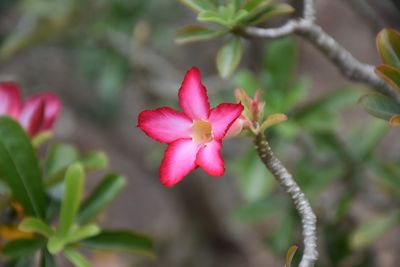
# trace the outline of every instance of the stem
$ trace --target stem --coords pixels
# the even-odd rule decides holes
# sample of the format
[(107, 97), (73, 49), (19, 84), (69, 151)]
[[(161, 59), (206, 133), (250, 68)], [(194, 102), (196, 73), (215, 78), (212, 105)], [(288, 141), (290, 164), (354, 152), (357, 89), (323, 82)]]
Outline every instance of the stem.
[(351, 80), (368, 84), (372, 86), (377, 91), (383, 94), (391, 97), (400, 103), (400, 94), (395, 90), (379, 78), (374, 72), (374, 66), (360, 62), (347, 50), (343, 47), (332, 37), (323, 30), (319, 25), (315, 23), (315, 5), (314, 0), (304, 0), (303, 5), (303, 14), (302, 18), (288, 20), (284, 25), (276, 28), (268, 28), (248, 27), (238, 32), (246, 37), (273, 39), (282, 37), (294, 33), (302, 37), (323, 53), (341, 72), (345, 76)]
[(265, 134), (261, 134), (256, 135), (254, 141), (255, 147), (260, 158), (267, 168), (274, 176), (279, 183), (291, 197), (294, 203), (295, 207), (301, 218), (302, 222), (304, 251), (299, 267), (312, 267), (317, 259), (318, 256), (316, 240), (317, 240), (316, 233), (316, 217), (309, 203), (304, 194), (291, 175), (278, 158), (275, 157), (264, 135)]

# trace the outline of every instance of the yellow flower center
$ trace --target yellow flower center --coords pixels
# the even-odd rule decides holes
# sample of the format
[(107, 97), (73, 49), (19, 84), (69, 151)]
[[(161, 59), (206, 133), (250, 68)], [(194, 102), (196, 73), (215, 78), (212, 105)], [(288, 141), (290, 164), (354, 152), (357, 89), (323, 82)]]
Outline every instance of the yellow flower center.
[(210, 123), (206, 121), (202, 120), (194, 120), (192, 127), (192, 137), (195, 142), (199, 144), (207, 143), (208, 142), (212, 140), (212, 127)]

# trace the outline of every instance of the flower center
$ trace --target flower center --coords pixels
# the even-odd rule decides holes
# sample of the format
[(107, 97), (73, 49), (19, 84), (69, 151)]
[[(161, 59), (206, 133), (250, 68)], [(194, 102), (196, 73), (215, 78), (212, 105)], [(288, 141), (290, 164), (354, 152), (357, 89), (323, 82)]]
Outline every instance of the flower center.
[(192, 127), (192, 137), (195, 142), (199, 144), (202, 144), (208, 142), (212, 140), (212, 127), (210, 123), (206, 121), (202, 120), (194, 120)]

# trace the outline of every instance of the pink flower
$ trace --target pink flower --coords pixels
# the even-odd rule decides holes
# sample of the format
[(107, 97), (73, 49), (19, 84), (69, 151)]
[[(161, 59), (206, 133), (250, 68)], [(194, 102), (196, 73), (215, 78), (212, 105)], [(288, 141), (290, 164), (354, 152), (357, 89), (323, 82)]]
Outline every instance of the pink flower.
[(57, 96), (51, 93), (40, 93), (29, 97), (25, 103), (22, 102), (19, 88), (17, 84), (10, 82), (0, 82), (0, 115), (7, 115), (16, 120), (19, 121), (22, 126), (28, 133), (32, 137), (41, 132), (49, 130), (52, 128), (61, 110), (61, 102)]
[(162, 143), (167, 143), (168, 147), (165, 152), (160, 168), (160, 173), (161, 183), (166, 186), (172, 186), (179, 182), (191, 171), (200, 166), (209, 174), (213, 176), (221, 176), (224, 172), (224, 162), (221, 156), (220, 151), (222, 147), (222, 141), (231, 125), (240, 115), (243, 111), (243, 107), (240, 103), (236, 104), (230, 103), (223, 103), (210, 110), (206, 89), (201, 82), (200, 71), (196, 68), (191, 68), (186, 74), (178, 93), (180, 106), (184, 112), (177, 111), (168, 107), (163, 107), (152, 110), (146, 110), (140, 113), (138, 119), (138, 127), (144, 131), (148, 136)]

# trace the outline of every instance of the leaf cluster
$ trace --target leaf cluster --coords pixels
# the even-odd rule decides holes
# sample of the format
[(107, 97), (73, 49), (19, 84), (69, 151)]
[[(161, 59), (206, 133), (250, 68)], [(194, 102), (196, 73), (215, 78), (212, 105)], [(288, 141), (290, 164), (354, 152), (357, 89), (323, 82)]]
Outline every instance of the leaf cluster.
[[(5, 202), (15, 201), (21, 205), (23, 210), (22, 221), (18, 220), (18, 231), (28, 233), (27, 237), (13, 239), (8, 241), (1, 249), (1, 253), (9, 262), (7, 266), (32, 266), (33, 257), (36, 253), (41, 252), (41, 266), (56, 266), (54, 255), (62, 254), (76, 266), (81, 267), (91, 266), (88, 262), (78, 251), (79, 247), (92, 249), (143, 252), (151, 256), (153, 244), (149, 237), (126, 230), (112, 230), (102, 229), (94, 220), (112, 201), (124, 187), (127, 179), (116, 173), (110, 173), (104, 176), (98, 185), (83, 199), (86, 172), (104, 169), (108, 166), (106, 154), (99, 152), (92, 152), (82, 157), (72, 145), (55, 143), (49, 147), (44, 161), (40, 164), (31, 141), (19, 124), (8, 117), (0, 117), (0, 182), (4, 182), (4, 191), (1, 196)], [(62, 198), (54, 191), (61, 191)]]
[[(380, 55), (384, 63), (375, 67), (375, 73), (385, 82), (400, 93), (400, 33), (396, 30), (387, 28), (382, 30), (376, 37), (376, 44)], [(375, 94), (369, 94), (362, 97), (360, 101), (366, 110), (372, 115), (378, 118), (389, 121), (392, 126), (396, 126), (400, 125), (400, 103), (393, 99), (386, 96)]]
[(242, 45), (240, 35), (245, 27), (261, 24), (271, 18), (288, 14), (294, 11), (292, 7), (283, 3), (274, 3), (269, 0), (230, 0), (219, 3), (209, 0), (181, 0), (181, 2), (197, 13), (197, 21), (214, 25), (214, 27), (202, 25), (191, 25), (183, 27), (177, 32), (176, 41), (179, 44), (185, 44), (200, 41), (210, 40), (221, 36), (228, 35), (226, 43), (218, 50), (216, 58), (216, 65), (220, 75), (224, 78), (229, 77), (235, 70), (239, 64), (242, 56)]

